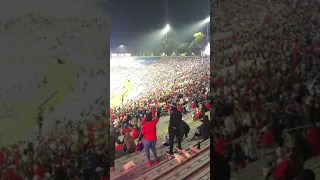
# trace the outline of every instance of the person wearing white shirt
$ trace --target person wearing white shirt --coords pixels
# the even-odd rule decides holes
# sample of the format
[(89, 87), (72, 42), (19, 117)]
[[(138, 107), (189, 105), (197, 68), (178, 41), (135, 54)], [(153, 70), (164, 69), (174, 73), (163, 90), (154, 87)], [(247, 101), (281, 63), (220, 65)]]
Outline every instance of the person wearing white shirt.
[(249, 113), (245, 111), (245, 112), (242, 113), (242, 118), (241, 116), (242, 120), (242, 124), (244, 129), (242, 130), (246, 133), (248, 132), (250, 127), (251, 127), (251, 119)]
[(226, 128), (227, 133), (232, 137), (234, 135), (236, 131), (236, 127), (233, 121), (232, 116), (227, 116), (224, 120), (224, 124)]

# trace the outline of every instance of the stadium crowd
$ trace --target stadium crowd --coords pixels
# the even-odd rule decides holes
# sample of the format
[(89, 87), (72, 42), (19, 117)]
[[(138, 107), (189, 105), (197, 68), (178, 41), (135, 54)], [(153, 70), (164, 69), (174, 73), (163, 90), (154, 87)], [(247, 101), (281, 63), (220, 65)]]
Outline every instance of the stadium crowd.
[[(219, 3), (217, 11), (213, 11), (212, 32), (230, 32), (231, 36), (224, 36), (212, 43), (217, 47), (217, 60), (212, 62), (213, 68), (211, 72), (212, 77), (211, 84), (211, 95), (214, 99), (211, 105), (211, 129), (213, 142), (212, 155), (211, 178), (224, 179), (230, 179), (230, 171), (239, 171), (248, 165), (251, 161), (262, 160), (258, 148), (275, 148), (263, 161), (263, 174), (269, 178), (280, 179), (315, 179), (314, 171), (304, 170), (304, 161), (320, 154), (320, 142), (319, 127), (320, 123), (319, 96), (314, 79), (317, 78), (319, 70), (319, 55), (317, 51), (319, 44), (317, 30), (320, 24), (316, 20), (319, 16), (319, 4), (315, 2), (311, 5), (298, 2), (295, 9), (288, 1), (264, 1), (260, 2), (254, 1), (224, 1)], [(298, 130), (286, 131), (293, 128)], [(229, 13), (218, 14), (223, 11)], [(310, 125), (303, 128), (304, 125)]]
[[(77, 99), (87, 92), (88, 86), (102, 87), (91, 83), (106, 74), (99, 68), (103, 68), (99, 60), (108, 54), (108, 46), (99, 39), (95, 39), (83, 36), (90, 31), (98, 35), (105, 31), (107, 24), (100, 18), (89, 20), (76, 19), (71, 17), (67, 19), (50, 17), (44, 17), (40, 14), (32, 13), (1, 20), (1, 43), (5, 43), (2, 47), (20, 49), (19, 56), (10, 50), (0, 53), (3, 58), (12, 60), (7, 63), (2, 64), (2, 77), (19, 75), (19, 79), (13, 79), (10, 85), (6, 78), (1, 79), (8, 84), (1, 87), (1, 98), (9, 98), (18, 101), (28, 101), (25, 97), (32, 99), (45, 97), (36, 97), (37, 93), (52, 94), (53, 90), (42, 88), (50, 82), (46, 78), (43, 71), (48, 61), (52, 61), (63, 66), (67, 62), (63, 59), (74, 61), (81, 66), (75, 71), (76, 82), (67, 87)], [(1, 147), (0, 154), (0, 180), (35, 179), (104, 179), (108, 178), (109, 164), (107, 153), (108, 130), (106, 126), (108, 119), (102, 115), (108, 100), (103, 93), (101, 97), (96, 97), (90, 100), (88, 108), (88, 101), (80, 102), (73, 99), (69, 100), (77, 103), (70, 106), (79, 106), (77, 119), (65, 115), (70, 113), (69, 105), (69, 113), (59, 113), (59, 110), (52, 107), (45, 107), (50, 113), (44, 113), (41, 122), (38, 118), (39, 126), (23, 140)], [(1, 121), (17, 112), (13, 108), (1, 114)], [(16, 69), (15, 74), (10, 75), (8, 69)], [(48, 119), (50, 126), (42, 127)], [(96, 61), (89, 61), (88, 58), (97, 59)], [(11, 86), (13, 89), (3, 89)], [(87, 48), (89, 44), (92, 49)]]
[[(138, 85), (144, 88), (134, 99), (129, 99), (125, 105), (116, 107), (110, 109), (112, 131), (111, 135), (113, 140), (109, 143), (116, 146), (109, 148), (116, 151), (110, 154), (121, 156), (127, 153), (132, 153), (138, 150), (142, 139), (144, 146), (146, 146), (147, 140), (156, 140), (156, 132), (151, 132), (152, 137), (146, 135), (150, 129), (154, 129), (161, 116), (165, 116), (172, 112), (176, 113), (176, 118), (170, 118), (170, 124), (178, 118), (179, 134), (187, 135), (188, 127), (180, 129), (180, 122), (186, 124), (182, 119), (182, 114), (186, 114), (190, 112), (194, 113), (193, 109), (197, 109), (194, 115), (194, 119), (202, 119), (205, 112), (209, 110), (209, 103), (206, 103), (208, 99), (209, 85), (209, 58), (199, 57), (162, 57), (144, 68), (148, 73), (147, 77), (140, 81)], [(208, 138), (208, 136), (202, 137), (199, 133), (205, 136), (204, 130), (199, 129), (198, 138)], [(171, 132), (168, 132), (167, 142), (169, 146), (172, 136), (170, 137)], [(152, 152), (156, 155), (155, 142), (153, 142)], [(150, 156), (147, 155), (147, 165), (151, 165)], [(171, 155), (173, 150), (171, 146), (169, 152)], [(124, 135), (123, 141), (118, 137)], [(148, 155), (149, 149), (145, 147)], [(181, 144), (177, 146), (182, 149)], [(143, 138), (140, 134), (144, 134)], [(115, 169), (111, 168), (111, 172)], [(154, 162), (157, 163), (157, 158)], [(111, 167), (115, 166), (112, 163)], [(187, 129), (186, 132), (182, 130)], [(179, 118), (179, 113), (181, 117)]]

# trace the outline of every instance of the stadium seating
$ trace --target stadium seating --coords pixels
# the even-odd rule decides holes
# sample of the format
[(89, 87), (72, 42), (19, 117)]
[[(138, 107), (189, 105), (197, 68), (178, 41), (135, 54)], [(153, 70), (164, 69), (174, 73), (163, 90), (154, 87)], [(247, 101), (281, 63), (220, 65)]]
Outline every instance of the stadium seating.
[[(128, 155), (122, 157), (116, 160), (115, 166), (116, 170), (115, 172), (111, 173), (111, 179), (115, 180), (128, 179), (155, 179), (159, 178), (163, 179), (164, 175), (168, 179), (179, 176), (178, 179), (184, 179), (188, 176), (194, 174), (194, 176), (199, 175), (198, 170), (209, 167), (210, 161), (210, 152), (209, 148), (210, 144), (210, 140), (199, 140), (201, 143), (200, 153), (195, 153), (188, 148), (186, 148), (192, 146), (197, 147), (198, 141), (191, 140), (196, 129), (196, 127), (200, 125), (200, 121), (192, 121), (190, 116), (187, 115), (189, 121), (187, 121), (190, 127), (189, 136), (182, 141), (182, 147), (193, 157), (189, 158), (185, 158), (183, 162), (179, 163), (173, 159), (169, 160), (165, 159), (166, 153), (168, 147), (163, 146), (162, 143), (158, 143), (157, 149), (159, 164), (148, 168), (145, 164), (146, 163), (145, 152), (135, 153)], [(162, 140), (164, 136), (167, 131), (166, 122), (162, 127), (158, 127), (158, 141)], [(135, 162), (135, 166), (129, 169), (124, 170), (123, 165), (131, 161)], [(184, 172), (187, 168), (188, 173)]]

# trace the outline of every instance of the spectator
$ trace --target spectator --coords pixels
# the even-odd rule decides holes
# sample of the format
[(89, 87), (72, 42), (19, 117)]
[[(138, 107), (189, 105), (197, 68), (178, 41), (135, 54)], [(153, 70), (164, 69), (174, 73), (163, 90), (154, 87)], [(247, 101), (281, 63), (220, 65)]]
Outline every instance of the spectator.
[(306, 135), (308, 143), (309, 144), (311, 148), (311, 152), (313, 156), (316, 156), (320, 154), (320, 139), (319, 132), (316, 126), (317, 125), (313, 125), (313, 127), (312, 127), (307, 131), (307, 135)]
[(152, 119), (152, 115), (149, 111), (146, 115), (146, 121), (143, 125), (141, 131), (141, 133), (139, 139), (139, 143), (143, 137), (144, 150), (145, 148), (147, 161), (146, 164), (147, 166), (151, 166), (150, 149), (151, 149), (153, 154), (154, 160), (154, 164), (158, 164), (158, 160), (156, 148), (157, 137), (156, 126), (160, 118), (160, 112), (157, 113), (157, 117), (154, 119)]
[(183, 118), (181, 122), (181, 128), (180, 126), (181, 132), (181, 139), (185, 138), (183, 137), (187, 138), (190, 130), (190, 127), (189, 126), (184, 120)]
[[(110, 172), (112, 172), (116, 169), (114, 167), (115, 160), (116, 148), (115, 143), (116, 145), (116, 140), (118, 139), (116, 135), (116, 131), (112, 125), (110, 123), (110, 134), (109, 145), (110, 143), (109, 152), (109, 156), (110, 160), (109, 158), (110, 163), (109, 161), (110, 167)], [(120, 149), (122, 148), (117, 148)], [(118, 141), (117, 143), (119, 143)]]
[(136, 139), (139, 137), (139, 132), (140, 134), (139, 129), (137, 124), (135, 124), (133, 130), (132, 136), (135, 140)]
[(286, 177), (288, 169), (292, 167), (293, 167), (293, 160), (292, 162), (293, 157), (292, 155), (290, 156), (288, 156), (281, 161), (276, 167), (276, 168), (273, 172), (273, 177), (277, 179), (284, 179)]
[(197, 127), (197, 130), (194, 136), (195, 139), (200, 139), (198, 138), (205, 139), (209, 138), (210, 132), (210, 123), (209, 119), (207, 115), (206, 114), (202, 120), (202, 124), (201, 125)]
[(296, 178), (296, 180), (316, 180), (316, 176), (314, 172), (312, 171), (314, 170), (306, 169), (302, 171), (298, 173), (298, 174)]
[(173, 148), (174, 140), (175, 136), (177, 138), (178, 148), (181, 149), (182, 149), (181, 144), (181, 140), (180, 136), (181, 128), (180, 130), (182, 118), (181, 112), (180, 112), (176, 109), (176, 105), (174, 102), (171, 107), (171, 111), (169, 125), (168, 129), (169, 137), (169, 150), (167, 153), (171, 155), (173, 155)]
[(134, 153), (136, 149), (136, 145), (134, 139), (130, 134), (130, 132), (126, 132), (125, 136), (124, 137), (124, 153)]
[(232, 158), (232, 168), (235, 170), (243, 169), (246, 165), (246, 162), (247, 158), (245, 154), (240, 145), (240, 144), (236, 143), (238, 144), (235, 144), (235, 146), (233, 154), (231, 160)]
[(249, 135), (247, 139), (246, 138), (247, 146), (247, 155), (249, 160), (252, 161), (256, 160), (258, 155), (258, 147), (257, 143), (258, 137), (256, 135), (254, 130), (252, 128), (249, 132)]
[(210, 164), (210, 170), (211, 168), (210, 174), (210, 178), (214, 179), (225, 180), (230, 180), (231, 176), (231, 171), (230, 166), (227, 159), (226, 159), (224, 155), (220, 154), (215, 151), (215, 148), (211, 147), (210, 159), (212, 160)]
[(265, 127), (265, 132), (264, 130), (262, 142), (264, 145), (264, 146), (269, 147), (273, 145), (274, 136), (272, 131), (267, 127)]
[(311, 157), (312, 157), (310, 145), (308, 143), (305, 137), (305, 133), (304, 136), (299, 132), (297, 132), (295, 136), (295, 140), (294, 144), (293, 151), (294, 152), (301, 154), (304, 160), (305, 161), (306, 161)]
[(215, 143), (213, 147), (214, 147), (216, 153), (218, 153), (222, 155), (225, 155), (227, 152), (227, 147), (225, 143), (225, 141), (220, 134), (216, 133), (214, 136), (214, 139)]
[(226, 130), (228, 134), (228, 136), (229, 134), (232, 138), (236, 131), (237, 130), (231, 115), (230, 115), (226, 117), (225, 116), (224, 122), (226, 129)]

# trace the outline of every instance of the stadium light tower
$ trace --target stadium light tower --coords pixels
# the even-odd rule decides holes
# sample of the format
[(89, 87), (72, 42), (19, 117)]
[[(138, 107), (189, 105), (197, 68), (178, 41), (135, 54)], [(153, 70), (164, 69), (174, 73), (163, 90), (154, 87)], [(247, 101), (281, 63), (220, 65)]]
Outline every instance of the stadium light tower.
[(210, 16), (208, 17), (204, 20), (205, 22), (206, 24), (207, 22), (207, 42), (209, 39), (209, 30), (210, 20)]
[(168, 44), (167, 39), (168, 41), (168, 35), (167, 37), (169, 30), (170, 32), (170, 28), (171, 29), (169, 24), (167, 24), (164, 29), (164, 31), (166, 35), (166, 47)]
[(204, 20), (206, 23), (210, 22), (210, 17), (208, 17)]
[(124, 53), (124, 44), (123, 46), (122, 44), (118, 46), (118, 48), (120, 51), (120, 53)]
[(170, 31), (170, 26), (171, 25), (167, 24), (164, 29), (164, 32), (167, 33)]

